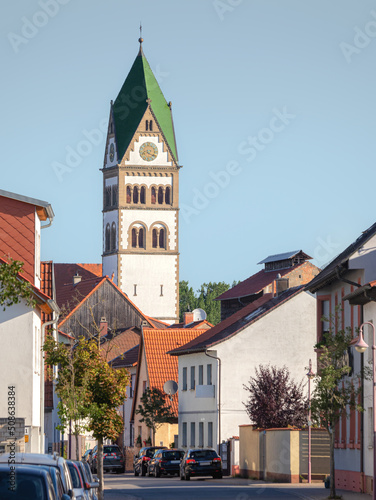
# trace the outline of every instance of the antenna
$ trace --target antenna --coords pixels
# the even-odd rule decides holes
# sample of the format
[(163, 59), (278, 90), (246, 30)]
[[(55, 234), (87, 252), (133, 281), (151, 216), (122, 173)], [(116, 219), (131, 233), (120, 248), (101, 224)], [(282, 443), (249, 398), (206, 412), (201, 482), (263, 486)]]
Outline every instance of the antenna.
[(166, 395), (167, 394), (169, 397), (169, 398), (171, 402), (173, 398), (171, 397), (176, 393), (178, 389), (178, 385), (175, 381), (171, 380), (164, 382), (164, 384), (163, 389)]
[(206, 320), (207, 316), (206, 312), (202, 309), (200, 308), (198, 308), (193, 310), (193, 320), (194, 322), (198, 321), (202, 321)]

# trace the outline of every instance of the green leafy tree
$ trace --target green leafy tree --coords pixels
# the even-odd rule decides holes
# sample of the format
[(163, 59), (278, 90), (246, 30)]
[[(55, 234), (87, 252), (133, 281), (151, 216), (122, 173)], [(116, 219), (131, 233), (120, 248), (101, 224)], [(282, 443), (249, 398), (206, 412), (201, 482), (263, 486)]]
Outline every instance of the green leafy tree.
[[(349, 351), (352, 338), (351, 328), (336, 331), (335, 326), (336, 321), (330, 318), (330, 330), (324, 334), (323, 341), (315, 346), (318, 350), (318, 372), (314, 379), (314, 389), (311, 400), (312, 421), (326, 429), (329, 435), (330, 443), (330, 498), (337, 498), (335, 486), (335, 470), (334, 451), (335, 427), (342, 415), (346, 413), (347, 408), (363, 412), (363, 409), (357, 402), (361, 387), (357, 380), (354, 385), (354, 377), (366, 376), (364, 373), (350, 376), (352, 370), (349, 364)], [(323, 320), (329, 321), (325, 317)]]
[[(45, 362), (50, 365), (59, 365), (60, 369), (56, 387), (57, 394), (61, 400), (59, 409), (62, 420), (61, 426), (65, 427), (69, 419), (77, 419), (78, 425), (92, 431), (94, 436), (98, 441), (98, 475), (100, 482), (98, 493), (99, 500), (103, 500), (104, 491), (103, 484), (103, 439), (115, 440), (121, 433), (123, 429), (123, 421), (117, 410), (123, 403), (126, 396), (126, 388), (129, 384), (129, 373), (125, 370), (115, 370), (111, 368), (104, 358), (95, 339), (82, 339), (71, 349), (57, 343), (52, 337), (48, 337), (43, 348), (45, 352)], [(86, 419), (86, 424), (80, 424), (80, 419)]]
[(222, 282), (215, 283), (215, 282), (203, 283), (198, 291), (197, 307), (202, 308), (207, 314), (207, 320), (214, 325), (218, 324), (221, 319), (221, 305), (220, 301), (214, 300), (219, 296), (230, 288), (229, 284)]
[(166, 404), (165, 398), (159, 390), (155, 388), (151, 389), (147, 388), (140, 399), (141, 402), (135, 412), (141, 415), (140, 422), (144, 422), (147, 427), (152, 430), (152, 438), (153, 446), (155, 443), (155, 433), (162, 424), (167, 423), (176, 423), (176, 418), (172, 413), (171, 407)]
[(183, 323), (184, 317), (184, 313), (188, 311), (193, 311), (196, 307), (197, 299), (194, 292), (193, 288), (189, 286), (189, 281), (180, 281), (179, 286), (179, 308), (180, 314), (179, 321)]
[(19, 273), (22, 271), (23, 263), (17, 260), (9, 259), (9, 262), (0, 263), (0, 306), (3, 306), (3, 311), (7, 307), (20, 303), (24, 299), (29, 307), (35, 307), (35, 301), (33, 297), (33, 291), (30, 283), (27, 281), (19, 277)]
[(192, 311), (196, 308), (202, 308), (207, 314), (207, 320), (214, 325), (220, 322), (221, 316), (221, 306), (220, 301), (215, 300), (217, 297), (240, 282), (234, 281), (231, 286), (229, 284), (222, 282), (211, 282), (202, 284), (196, 295), (192, 287), (190, 287), (188, 281), (181, 281), (179, 284), (179, 298), (180, 322), (182, 322), (184, 318), (184, 313), (188, 311)]

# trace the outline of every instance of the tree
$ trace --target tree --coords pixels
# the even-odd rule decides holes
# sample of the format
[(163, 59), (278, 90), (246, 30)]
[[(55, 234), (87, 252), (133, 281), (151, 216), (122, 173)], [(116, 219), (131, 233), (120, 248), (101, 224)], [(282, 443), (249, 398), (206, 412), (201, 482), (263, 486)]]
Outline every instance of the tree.
[[(330, 319), (330, 331), (324, 334), (323, 341), (315, 346), (319, 351), (319, 361), (318, 372), (314, 378), (315, 386), (311, 400), (311, 409), (312, 419), (315, 423), (324, 427), (328, 431), (330, 442), (330, 498), (336, 498), (335, 479), (334, 445), (335, 435), (335, 427), (342, 415), (346, 413), (347, 406), (353, 410), (363, 411), (363, 407), (356, 403), (361, 390), (361, 385), (352, 383), (354, 379), (349, 377), (352, 370), (349, 364), (348, 354), (352, 337), (351, 329), (336, 331), (335, 326), (336, 320)], [(368, 376), (367, 372), (362, 375)]]
[(189, 286), (188, 281), (179, 281), (179, 303), (180, 319), (179, 317), (180, 322), (184, 322), (184, 313), (188, 311), (193, 311), (196, 307), (197, 299), (195, 296), (193, 288)]
[(82, 426), (93, 432), (94, 437), (98, 440), (98, 475), (100, 482), (98, 493), (99, 500), (103, 500), (103, 439), (109, 439), (114, 440), (121, 434), (123, 427), (122, 417), (117, 413), (117, 408), (122, 405), (126, 395), (126, 388), (129, 383), (129, 373), (125, 370), (113, 370), (103, 358), (96, 339), (81, 339), (72, 350), (58, 343), (50, 336), (46, 341), (43, 348), (46, 353), (45, 360), (48, 365), (60, 365), (59, 375), (56, 386), (56, 391), (61, 401), (59, 410), (62, 417), (62, 427), (66, 426), (69, 418), (84, 418), (88, 421)]
[(144, 422), (147, 427), (152, 430), (152, 441), (154, 447), (155, 441), (155, 434), (159, 427), (164, 423), (176, 423), (176, 417), (172, 414), (171, 407), (166, 404), (165, 398), (159, 390), (155, 388), (151, 389), (147, 388), (140, 399), (141, 403), (138, 407), (135, 412), (141, 415), (140, 422)]
[(179, 297), (180, 321), (182, 322), (184, 318), (184, 312), (198, 308), (202, 308), (207, 314), (207, 320), (214, 325), (218, 324), (221, 319), (221, 306), (220, 301), (216, 301), (215, 299), (231, 287), (235, 286), (239, 282), (234, 281), (231, 286), (229, 284), (222, 282), (211, 282), (202, 284), (199, 290), (197, 290), (197, 297), (195, 294), (192, 287), (189, 287), (189, 281), (181, 281), (179, 284)]
[(30, 307), (35, 307), (35, 301), (33, 298), (33, 291), (30, 283), (19, 276), (23, 266), (22, 262), (10, 258), (8, 262), (0, 262), (0, 306), (3, 306), (3, 310), (8, 307), (21, 302), (23, 298)]
[(243, 386), (249, 393), (248, 399), (245, 405), (248, 416), (255, 425), (260, 428), (282, 428), (290, 426), (301, 428), (307, 424), (307, 414), (308, 404), (307, 400), (303, 395), (302, 383), (296, 384), (290, 377), (290, 373), (287, 367), (279, 368), (275, 366), (261, 365), (255, 370), (256, 375), (250, 378), (248, 385)]

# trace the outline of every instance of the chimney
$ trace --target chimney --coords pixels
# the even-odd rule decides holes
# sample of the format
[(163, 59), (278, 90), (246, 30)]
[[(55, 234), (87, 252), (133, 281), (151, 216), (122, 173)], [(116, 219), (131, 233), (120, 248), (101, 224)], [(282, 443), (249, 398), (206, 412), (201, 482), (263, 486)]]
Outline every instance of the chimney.
[(280, 274), (278, 274), (275, 281), (275, 294), (274, 296), (278, 297), (281, 293), (289, 288), (289, 279), (287, 278), (282, 278)]
[(73, 285), (77, 285), (80, 281), (81, 283), (82, 276), (78, 275), (78, 270), (75, 275), (73, 277)]
[(100, 326), (99, 324), (100, 330), (100, 337), (107, 335), (108, 331), (108, 325), (107, 321), (105, 317), (101, 317), (100, 322)]
[(188, 325), (189, 324), (194, 322), (194, 316), (193, 312), (189, 311), (184, 313), (184, 326)]

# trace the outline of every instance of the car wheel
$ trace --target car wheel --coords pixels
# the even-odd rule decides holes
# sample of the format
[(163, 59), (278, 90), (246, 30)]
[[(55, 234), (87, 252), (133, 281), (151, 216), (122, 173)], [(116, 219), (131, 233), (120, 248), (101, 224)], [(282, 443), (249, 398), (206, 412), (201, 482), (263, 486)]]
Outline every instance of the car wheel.
[(143, 466), (141, 466), (141, 476), (145, 476), (146, 474), (146, 468)]

